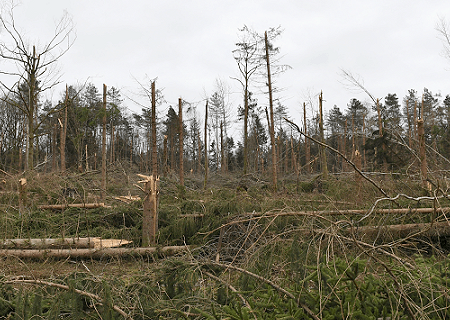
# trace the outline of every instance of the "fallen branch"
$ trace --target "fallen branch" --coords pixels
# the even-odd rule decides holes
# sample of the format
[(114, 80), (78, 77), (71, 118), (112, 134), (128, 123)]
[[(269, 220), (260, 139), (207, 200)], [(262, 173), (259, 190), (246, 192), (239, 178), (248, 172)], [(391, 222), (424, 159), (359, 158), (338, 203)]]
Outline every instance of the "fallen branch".
[[(53, 287), (69, 291), (73, 291), (78, 294), (98, 301), (102, 304), (108, 304), (104, 299), (97, 295), (89, 292), (69, 287), (70, 286), (44, 281), (38, 280), (34, 280), (17, 279), (4, 282), (7, 284), (21, 283), (37, 285), (41, 285)], [(134, 320), (133, 318), (120, 308), (116, 305), (112, 305), (111, 308), (121, 315), (126, 319)]]
[(390, 239), (399, 239), (408, 237), (413, 234), (429, 237), (443, 237), (450, 236), (450, 223), (446, 221), (442, 222), (423, 223), (407, 224), (390, 225), (372, 226), (366, 226), (355, 228), (342, 229), (344, 234), (354, 233), (357, 235), (362, 235), (372, 240), (378, 238), (387, 240)]
[(62, 210), (68, 208), (80, 208), (93, 209), (97, 208), (106, 207), (104, 203), (82, 203), (80, 204), (66, 204), (46, 205), (42, 205), (38, 206), (38, 210), (39, 209)]
[(95, 240), (99, 240), (101, 238), (62, 238), (52, 239), (48, 238), (46, 239), (7, 239), (0, 241), (0, 248), (7, 249), (32, 249), (55, 248), (62, 248), (66, 247), (73, 248), (94, 248), (95, 244)]
[[(311, 211), (300, 211), (272, 212), (268, 213), (258, 212), (249, 212), (245, 214), (256, 217), (259, 216), (263, 216), (272, 217), (276, 215), (287, 216), (293, 216), (300, 215), (313, 216), (318, 215), (322, 216), (339, 215), (358, 215), (365, 214), (370, 210), (364, 209), (357, 209), (351, 210), (344, 209), (340, 210), (333, 210)], [(421, 214), (438, 212), (436, 213), (446, 213), (450, 212), (450, 207), (444, 207), (442, 208), (407, 208), (385, 209), (374, 209), (371, 213), (384, 214), (394, 214), (419, 213)]]
[(40, 250), (24, 249), (0, 249), (0, 256), (12, 256), (22, 258), (42, 259), (53, 258), (61, 259), (74, 258), (96, 258), (96, 259), (112, 257), (137, 256), (141, 256), (157, 254), (169, 255), (188, 250), (189, 246), (168, 246), (166, 247), (148, 247), (126, 248), (112, 248), (90, 249), (44, 249)]

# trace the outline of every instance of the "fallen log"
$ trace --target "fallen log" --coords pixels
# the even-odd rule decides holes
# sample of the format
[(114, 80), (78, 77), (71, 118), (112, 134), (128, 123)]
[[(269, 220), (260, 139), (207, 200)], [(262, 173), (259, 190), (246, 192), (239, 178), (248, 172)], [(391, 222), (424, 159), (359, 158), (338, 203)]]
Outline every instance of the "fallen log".
[(380, 239), (384, 241), (384, 242), (408, 237), (415, 234), (419, 236), (435, 238), (442, 237), (446, 237), (450, 236), (450, 223), (446, 221), (442, 222), (424, 223), (391, 225), (371, 226), (364, 226), (356, 228), (343, 229), (343, 233), (347, 235), (354, 234), (363, 240), (373, 240)]
[(145, 256), (157, 254), (166, 255), (173, 255), (176, 253), (189, 250), (190, 246), (168, 246), (166, 247), (148, 247), (126, 248), (112, 248), (90, 249), (91, 248), (83, 249), (44, 249), (40, 250), (2, 249), (0, 251), (0, 256), (5, 256), (23, 258), (39, 259), (56, 258), (60, 259), (77, 258), (93, 258), (97, 259), (115, 257), (138, 256)]
[(80, 204), (65, 204), (45, 205), (39, 205), (38, 208), (39, 209), (62, 210), (68, 208), (80, 208), (93, 209), (102, 207), (106, 207), (104, 203), (82, 203)]
[(67, 248), (65, 249), (74, 248), (107, 248), (116, 247), (128, 244), (132, 242), (124, 239), (102, 239), (99, 237), (91, 237), (87, 238), (57, 238), (35, 239), (10, 239), (0, 240), (0, 248), (3, 249), (60, 249)]
[[(262, 213), (263, 212), (249, 212), (245, 214), (255, 217), (262, 216), (272, 217), (277, 216), (319, 216), (346, 215), (361, 215), (366, 214), (371, 210), (365, 209), (355, 209), (351, 210), (344, 209), (340, 210), (329, 210), (307, 211), (274, 211)], [(432, 213), (450, 213), (450, 207), (443, 207), (441, 208), (407, 208), (385, 209), (374, 209), (373, 212), (375, 214), (396, 214), (417, 213), (421, 214)]]

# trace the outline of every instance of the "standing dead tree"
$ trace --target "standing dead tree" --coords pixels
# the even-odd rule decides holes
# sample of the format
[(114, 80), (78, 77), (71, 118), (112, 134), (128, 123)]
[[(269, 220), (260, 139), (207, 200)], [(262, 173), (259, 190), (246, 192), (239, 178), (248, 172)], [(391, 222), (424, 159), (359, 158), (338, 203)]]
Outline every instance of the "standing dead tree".
[(46, 117), (38, 117), (39, 94), (56, 86), (61, 82), (60, 75), (56, 67), (58, 61), (71, 47), (75, 40), (74, 27), (70, 16), (65, 12), (56, 25), (53, 37), (42, 46), (34, 45), (18, 30), (14, 13), (16, 5), (13, 1), (6, 9), (5, 6), (0, 14), (0, 23), (3, 33), (0, 43), (0, 57), (11, 64), (10, 68), (0, 70), (0, 74), (12, 78), (13, 84), (0, 79), (0, 89), (3, 93), (1, 99), (21, 110), (27, 118), (26, 147), (26, 168), (32, 169), (34, 156), (33, 149), (35, 135), (42, 122), (51, 114), (58, 111), (56, 106), (47, 111)]
[(445, 18), (441, 17), (440, 17), (438, 22), (436, 26), (436, 31), (438, 31), (440, 37), (443, 44), (443, 54), (449, 61), (450, 59), (450, 33), (449, 26)]

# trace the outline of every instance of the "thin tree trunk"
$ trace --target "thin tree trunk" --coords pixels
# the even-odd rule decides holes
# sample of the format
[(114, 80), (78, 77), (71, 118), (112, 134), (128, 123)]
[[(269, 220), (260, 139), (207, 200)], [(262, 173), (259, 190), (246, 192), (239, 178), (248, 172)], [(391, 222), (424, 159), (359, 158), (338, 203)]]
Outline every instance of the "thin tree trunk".
[[(322, 101), (323, 103), (322, 91), (319, 96), (319, 110), (320, 118), (319, 125), (321, 142), (324, 144), (325, 142), (324, 133), (323, 118)], [(327, 157), (326, 158), (325, 148), (322, 144), (321, 147), (321, 151), (322, 175), (324, 180), (327, 180), (328, 178)]]
[[(310, 151), (310, 147), (309, 140), (305, 138), (305, 153), (306, 171), (307, 173), (311, 173), (311, 167), (310, 160), (311, 162)], [(304, 132), (306, 136), (308, 134), (307, 129), (307, 121), (306, 108), (306, 104), (304, 101), (303, 105), (304, 119)]]
[(424, 126), (424, 122), (423, 118), (422, 118), (417, 121), (418, 126), (419, 146), (419, 155), (421, 163), (421, 174), (423, 187), (428, 189), (427, 172), (427, 165), (425, 139)]
[(269, 46), (267, 32), (265, 32), (265, 50), (266, 56), (267, 72), (267, 76), (269, 96), (270, 119), (269, 130), (270, 128), (270, 133), (272, 148), (272, 186), (274, 191), (278, 190), (277, 189), (277, 159), (275, 147), (274, 119), (273, 112), (273, 105), (272, 88), (271, 77), (270, 66), (268, 46)]
[(163, 175), (165, 176), (168, 172), (168, 139), (167, 135), (164, 135), (163, 146)]
[(202, 163), (201, 161), (202, 157), (202, 153), (201, 148), (202, 150), (200, 135), (200, 130), (198, 130), (197, 133), (197, 142), (198, 140), (197, 146), (198, 150), (197, 153), (198, 153), (197, 157), (198, 165), (197, 164), (198, 169), (197, 172), (200, 172), (201, 170)]
[(221, 172), (224, 173), (226, 172), (226, 162), (224, 149), (225, 145), (224, 147), (223, 129), (223, 123), (221, 120), (220, 125), (220, 132), (221, 156)]
[(106, 199), (106, 111), (106, 95), (107, 87), (104, 83), (103, 86), (103, 120), (102, 141), (102, 180), (101, 187), (102, 191), (101, 193), (101, 197), (103, 201)]
[(152, 112), (151, 116), (152, 118), (151, 122), (152, 128), (152, 174), (155, 179), (157, 178), (158, 171), (157, 162), (157, 138), (156, 133), (157, 135), (156, 124), (156, 95), (155, 82), (153, 81), (151, 85), (152, 107)]
[[(206, 190), (208, 175), (208, 158), (207, 135), (207, 130), (208, 110), (208, 100), (206, 101), (205, 114), (205, 118), (204, 137), (204, 171), (205, 169), (204, 176), (204, 189)], [(245, 150), (244, 153), (245, 155)]]
[(56, 172), (57, 170), (57, 153), (56, 149), (57, 135), (57, 124), (55, 124), (53, 128), (52, 148), (52, 172)]
[(411, 149), (412, 146), (412, 135), (411, 124), (410, 115), (409, 106), (409, 102), (410, 101), (406, 100), (406, 109), (407, 117), (408, 135), (408, 144)]
[(244, 141), (243, 168), (243, 175), (247, 174), (248, 166), (248, 106), (248, 80), (246, 77), (245, 81), (244, 102)]
[(180, 185), (184, 187), (184, 164), (183, 153), (184, 153), (183, 146), (184, 142), (183, 131), (182, 104), (182, 100), (183, 99), (179, 98), (179, 147), (179, 173)]

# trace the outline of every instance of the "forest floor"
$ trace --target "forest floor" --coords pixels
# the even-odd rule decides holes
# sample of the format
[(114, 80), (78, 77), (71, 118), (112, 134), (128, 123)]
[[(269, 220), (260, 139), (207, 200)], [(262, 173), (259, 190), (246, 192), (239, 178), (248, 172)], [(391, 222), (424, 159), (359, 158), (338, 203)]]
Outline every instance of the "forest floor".
[[(31, 296), (23, 298), (21, 280), (39, 280), (76, 287), (84, 292), (92, 292), (118, 306), (135, 319), (150, 319), (160, 316), (166, 319), (214, 319), (227, 318), (238, 319), (289, 316), (294, 319), (330, 319), (359, 318), (360, 313), (373, 317), (444, 319), (450, 306), (448, 276), (450, 270), (448, 237), (427, 236), (426, 229), (393, 239), (392, 234), (380, 233), (371, 239), (353, 230), (370, 226), (406, 225), (413, 223), (428, 224), (449, 221), (447, 212), (437, 210), (450, 206), (447, 190), (425, 190), (417, 179), (407, 175), (369, 174), (371, 181), (357, 178), (353, 173), (332, 175), (325, 181), (318, 175), (287, 175), (279, 180), (278, 191), (274, 192), (267, 178), (258, 174), (241, 175), (212, 173), (205, 189), (202, 176), (186, 175), (184, 187), (179, 186), (177, 176), (170, 174), (160, 179), (158, 247), (187, 245), (192, 249), (172, 255), (117, 256), (99, 259), (85, 258), (55, 258), (29, 259), (10, 256), (0, 257), (0, 289), (12, 285), (10, 295), (0, 296), (0, 318), (26, 308), (43, 297), (41, 312), (49, 316), (63, 311), (75, 314), (80, 307), (84, 315), (79, 319), (106, 318), (107, 309), (100, 310), (85, 302), (81, 307), (70, 304), (62, 291), (36, 291), (28, 287)], [(135, 186), (140, 179), (135, 172), (128, 171), (119, 164), (108, 171), (106, 207), (92, 209), (72, 208), (61, 210), (40, 210), (37, 206), (45, 204), (92, 203), (100, 202), (100, 173), (96, 171), (66, 175), (36, 173), (28, 176), (24, 208), (19, 209), (18, 176), (7, 177), (0, 193), (0, 239), (76, 237), (101, 237), (105, 239), (125, 239), (133, 242), (126, 247), (139, 247), (141, 238), (143, 192)], [(376, 209), (408, 209), (403, 213), (377, 214)], [(116, 198), (130, 195), (142, 198), (128, 203)], [(430, 214), (417, 213), (414, 208), (437, 208)], [(45, 304), (59, 297), (58, 310)], [(301, 303), (295, 298), (292, 305), (288, 303), (290, 295), (301, 297)], [(437, 184), (445, 187), (449, 183), (443, 178)], [(358, 213), (347, 211), (359, 209)]]

